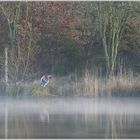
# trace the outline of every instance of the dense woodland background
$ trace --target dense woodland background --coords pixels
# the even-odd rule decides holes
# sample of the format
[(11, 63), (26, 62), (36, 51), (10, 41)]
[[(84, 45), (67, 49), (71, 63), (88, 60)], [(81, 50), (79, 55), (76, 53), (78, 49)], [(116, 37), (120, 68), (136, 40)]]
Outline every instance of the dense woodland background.
[(132, 69), (137, 76), (140, 71), (140, 2), (0, 2), (0, 74), (1, 80), (4, 80), (5, 66), (5, 48), (8, 48), (8, 73), (9, 81), (15, 81), (13, 82), (38, 79), (45, 73), (52, 74), (58, 76), (65, 76), (77, 71), (79, 74), (86, 69), (91, 69), (100, 68), (103, 74), (115, 74), (119, 71), (120, 67), (125, 67), (125, 69)]

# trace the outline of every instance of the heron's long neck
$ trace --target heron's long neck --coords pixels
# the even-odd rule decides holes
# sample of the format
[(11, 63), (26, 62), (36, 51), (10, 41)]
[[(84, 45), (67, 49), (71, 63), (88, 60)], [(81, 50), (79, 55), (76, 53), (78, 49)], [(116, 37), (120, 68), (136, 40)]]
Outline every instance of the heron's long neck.
[(49, 81), (49, 78), (47, 76), (47, 81)]

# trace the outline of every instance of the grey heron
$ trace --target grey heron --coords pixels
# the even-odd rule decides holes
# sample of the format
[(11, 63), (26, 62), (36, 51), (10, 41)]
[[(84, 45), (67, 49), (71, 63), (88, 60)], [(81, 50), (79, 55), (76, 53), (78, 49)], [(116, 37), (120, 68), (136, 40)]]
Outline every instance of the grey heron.
[(46, 87), (48, 85), (49, 81), (52, 77), (52, 75), (48, 75), (46, 74), (42, 76), (40, 80), (40, 84), (42, 87)]

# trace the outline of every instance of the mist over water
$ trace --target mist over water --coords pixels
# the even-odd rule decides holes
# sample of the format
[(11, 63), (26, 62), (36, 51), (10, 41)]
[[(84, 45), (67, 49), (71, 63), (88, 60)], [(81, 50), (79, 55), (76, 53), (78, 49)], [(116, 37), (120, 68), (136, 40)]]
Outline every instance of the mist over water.
[(0, 132), (0, 138), (136, 138), (140, 137), (139, 130), (140, 132), (140, 112), (139, 107), (140, 105), (139, 98), (132, 98), (134, 97), (128, 98), (98, 98), (76, 97), (72, 98), (72, 97), (63, 98), (59, 97), (55, 97), (53, 98), (32, 98), (28, 99), (24, 98), (19, 98), (15, 99), (9, 98), (0, 99), (0, 125), (1, 123)]

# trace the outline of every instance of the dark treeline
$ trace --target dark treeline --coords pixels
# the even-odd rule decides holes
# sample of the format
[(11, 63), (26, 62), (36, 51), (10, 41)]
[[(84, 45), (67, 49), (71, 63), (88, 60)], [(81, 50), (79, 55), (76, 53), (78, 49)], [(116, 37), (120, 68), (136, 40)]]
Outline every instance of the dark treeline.
[[(38, 78), (43, 74), (47, 72), (48, 73), (61, 76), (69, 74), (76, 71), (80, 72), (86, 69), (93, 69), (96, 67), (101, 67), (104, 72), (111, 75), (117, 73), (119, 67), (123, 65), (126, 69), (131, 68), (136, 73), (140, 73), (140, 15), (140, 2), (0, 2), (0, 75), (1, 79), (4, 79), (5, 71), (5, 67), (7, 67), (8, 81), (32, 80)], [(6, 66), (6, 50), (8, 54), (8, 63)]]

